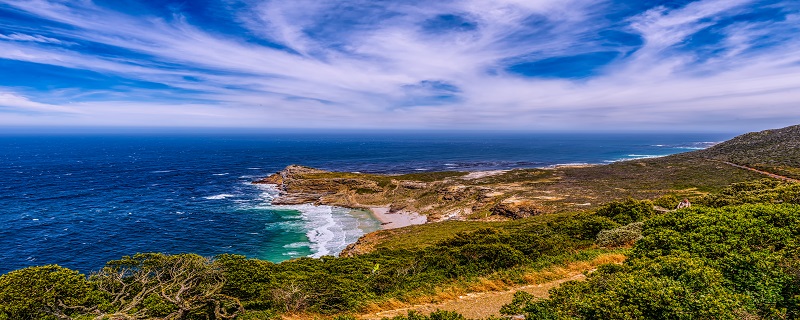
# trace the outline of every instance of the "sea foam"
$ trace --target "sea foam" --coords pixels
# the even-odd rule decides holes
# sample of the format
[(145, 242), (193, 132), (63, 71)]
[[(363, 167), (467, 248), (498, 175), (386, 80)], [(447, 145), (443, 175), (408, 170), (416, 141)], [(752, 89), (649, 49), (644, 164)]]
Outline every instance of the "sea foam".
[(271, 205), (272, 200), (278, 196), (279, 192), (274, 185), (257, 185), (261, 192), (260, 198), (267, 204), (258, 207), (277, 211), (290, 210), (300, 212), (300, 220), (287, 223), (277, 223), (267, 228), (295, 229), (301, 226), (304, 230), (309, 242), (297, 242), (285, 245), (284, 248), (289, 249), (308, 247), (312, 253), (310, 257), (318, 258), (327, 255), (337, 255), (348, 245), (352, 243), (365, 234), (380, 229), (379, 223), (364, 223), (363, 218), (352, 214), (350, 209), (332, 206), (307, 204), (297, 205)]
[(229, 194), (220, 194), (216, 195), (204, 197), (204, 199), (213, 200), (220, 200), (228, 198), (235, 197), (235, 195)]

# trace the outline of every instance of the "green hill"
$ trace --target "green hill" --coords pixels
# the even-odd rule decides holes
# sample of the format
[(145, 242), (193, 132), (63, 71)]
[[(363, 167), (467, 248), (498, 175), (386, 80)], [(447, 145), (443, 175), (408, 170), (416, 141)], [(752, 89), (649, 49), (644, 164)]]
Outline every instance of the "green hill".
[(716, 145), (708, 149), (695, 152), (695, 155), (711, 159), (730, 162), (755, 168), (774, 173), (800, 179), (800, 129), (800, 124), (784, 128), (748, 133)]

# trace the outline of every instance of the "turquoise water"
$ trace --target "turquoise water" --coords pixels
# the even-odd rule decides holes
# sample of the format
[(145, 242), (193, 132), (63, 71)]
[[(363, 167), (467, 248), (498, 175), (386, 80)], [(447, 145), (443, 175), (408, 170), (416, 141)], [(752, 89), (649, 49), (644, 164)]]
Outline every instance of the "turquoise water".
[(0, 135), (0, 263), (0, 273), (28, 266), (55, 263), (86, 272), (98, 269), (107, 261), (138, 252), (193, 253), (209, 256), (225, 253), (234, 253), (274, 261), (306, 256), (334, 255), (363, 234), (379, 228), (379, 223), (364, 213), (341, 208), (305, 206), (271, 206), (275, 190), (263, 185), (252, 185), (252, 181), (278, 171), (290, 164), (301, 164), (330, 170), (387, 173), (398, 173), (448, 170), (473, 171), (547, 166), (568, 163), (605, 163), (627, 159), (666, 155), (706, 147), (712, 142), (728, 139), (731, 135), (691, 134), (681, 135), (659, 134), (616, 135), (547, 134), (341, 133), (218, 134), (148, 135)]

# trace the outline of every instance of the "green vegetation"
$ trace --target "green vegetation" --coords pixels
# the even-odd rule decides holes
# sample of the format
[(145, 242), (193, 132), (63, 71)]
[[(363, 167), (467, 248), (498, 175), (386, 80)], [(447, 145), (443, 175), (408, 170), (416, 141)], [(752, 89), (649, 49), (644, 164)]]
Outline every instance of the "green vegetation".
[(800, 204), (800, 184), (781, 182), (776, 180), (764, 179), (762, 180), (734, 184), (718, 193), (708, 195), (696, 200), (696, 203), (711, 207), (721, 207), (731, 205), (754, 203), (783, 203)]
[(594, 272), (587, 281), (567, 283), (551, 292), (551, 298), (537, 301), (521, 295), (505, 312), (524, 312), (532, 319), (639, 319), (662, 318), (732, 319), (753, 318), (780, 319), (800, 317), (800, 245), (800, 206), (784, 204), (759, 204), (711, 208), (699, 207), (672, 212), (646, 221), (643, 230), (644, 237), (637, 242), (628, 260), (622, 265), (607, 265)]
[(640, 240), (642, 237), (642, 230), (644, 223), (642, 222), (634, 222), (627, 225), (614, 229), (601, 231), (597, 234), (596, 241), (597, 245), (604, 248), (623, 247), (632, 245), (636, 241)]
[(713, 147), (695, 153), (696, 156), (730, 162), (760, 169), (770, 172), (800, 179), (800, 125), (780, 129), (749, 133), (719, 144)]

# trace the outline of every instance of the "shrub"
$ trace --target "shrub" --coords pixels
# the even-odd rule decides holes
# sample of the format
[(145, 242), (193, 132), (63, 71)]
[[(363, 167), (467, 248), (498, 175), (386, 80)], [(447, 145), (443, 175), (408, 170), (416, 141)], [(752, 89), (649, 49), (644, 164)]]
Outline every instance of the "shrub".
[(615, 201), (602, 206), (596, 210), (596, 214), (600, 216), (606, 217), (622, 225), (630, 224), (631, 223), (641, 221), (647, 218), (652, 217), (655, 213), (652, 202), (647, 200), (641, 200), (629, 199), (625, 201)]
[(649, 318), (726, 319), (749, 318), (779, 319), (800, 317), (800, 285), (800, 241), (800, 206), (759, 204), (717, 208), (694, 207), (654, 217), (644, 223), (641, 240), (637, 241), (631, 254), (623, 265), (602, 266), (583, 282), (569, 282), (552, 291), (549, 299), (521, 302), (506, 309), (520, 309), (533, 319), (645, 319)]
[(642, 238), (642, 228), (644, 224), (643, 222), (636, 222), (614, 229), (600, 231), (597, 236), (596, 242), (599, 247), (609, 248), (622, 247), (631, 245), (636, 241)]
[(550, 227), (572, 237), (572, 238), (586, 240), (593, 240), (600, 231), (618, 227), (620, 224), (606, 216), (595, 214), (581, 214), (564, 219), (559, 219), (549, 224)]
[(231, 319), (243, 311), (239, 300), (220, 293), (225, 280), (221, 271), (212, 260), (193, 254), (167, 255), (156, 253), (148, 253), (124, 257), (119, 260), (110, 261), (103, 269), (90, 277), (90, 281), (95, 288), (109, 298), (108, 308), (112, 318), (128, 313), (144, 314), (152, 317), (185, 318), (190, 316), (211, 317), (218, 319)]
[(451, 311), (437, 310), (428, 315), (425, 315), (414, 311), (410, 311), (404, 316), (396, 316), (389, 319), (394, 320), (467, 320), (463, 315)]
[(0, 277), (0, 319), (57, 319), (70, 317), (87, 304), (91, 290), (85, 276), (75, 271), (55, 265), (31, 267), (13, 271)]

